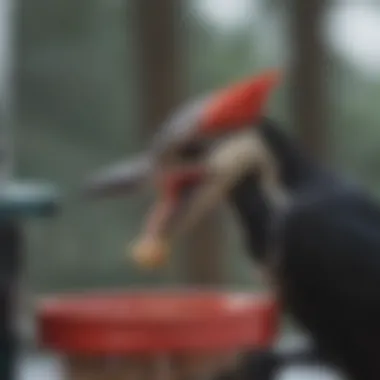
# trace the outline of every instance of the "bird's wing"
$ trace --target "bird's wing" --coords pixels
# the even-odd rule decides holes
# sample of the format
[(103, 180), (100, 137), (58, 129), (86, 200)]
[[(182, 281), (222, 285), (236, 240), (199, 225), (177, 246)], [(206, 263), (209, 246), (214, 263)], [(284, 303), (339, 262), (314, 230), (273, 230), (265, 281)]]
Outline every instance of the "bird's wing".
[(364, 194), (348, 191), (340, 191), (309, 201), (302, 202), (290, 211), (284, 224), (283, 235), (283, 245), (287, 262), (290, 268), (302, 280), (327, 292), (331, 292), (337, 296), (349, 299), (373, 301), (380, 305), (380, 209), (377, 204)]
[(299, 324), (309, 331), (324, 357), (346, 370), (355, 379), (377, 379), (380, 372), (380, 364), (378, 352), (378, 344), (380, 337), (380, 213), (378, 205), (364, 194), (342, 190), (310, 202), (302, 202), (290, 211), (283, 226), (282, 256), (283, 284), (285, 303)]

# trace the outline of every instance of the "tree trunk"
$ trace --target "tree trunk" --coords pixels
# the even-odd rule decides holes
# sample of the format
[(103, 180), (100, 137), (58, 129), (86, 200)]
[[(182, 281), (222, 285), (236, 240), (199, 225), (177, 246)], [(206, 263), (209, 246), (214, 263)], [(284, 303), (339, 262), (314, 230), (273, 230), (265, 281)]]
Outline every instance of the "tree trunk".
[(180, 2), (176, 0), (162, 0), (158, 1), (142, 0), (135, 0), (135, 14), (137, 34), (137, 40), (136, 49), (138, 57), (139, 81), (141, 105), (142, 127), (148, 138), (152, 135), (167, 116), (183, 99), (184, 94), (183, 77), (183, 66), (181, 61), (180, 40), (177, 25), (180, 12)]
[[(158, 1), (146, 0), (134, 0), (138, 47), (136, 47), (138, 53), (139, 79), (141, 102), (142, 127), (148, 138), (179, 103), (184, 100), (186, 89), (185, 78), (187, 77), (185, 62), (183, 62), (184, 53), (181, 49), (183, 45), (181, 35), (181, 31), (178, 27), (182, 5), (180, 0), (162, 0)], [(186, 254), (181, 263), (181, 274), (187, 283), (208, 285), (222, 282), (224, 277), (221, 253), (221, 236), (219, 229), (217, 217), (213, 215), (206, 221), (198, 226), (185, 245)]]
[(326, 83), (326, 76), (325, 72), (327, 55), (326, 50), (322, 36), (324, 12), (326, 5), (326, 0), (292, 0), (289, 9), (291, 34), (289, 39), (293, 45), (292, 85), (291, 105), (294, 119), (295, 129), (304, 145), (313, 154), (322, 157), (326, 154), (327, 136), (327, 95), (325, 91)]

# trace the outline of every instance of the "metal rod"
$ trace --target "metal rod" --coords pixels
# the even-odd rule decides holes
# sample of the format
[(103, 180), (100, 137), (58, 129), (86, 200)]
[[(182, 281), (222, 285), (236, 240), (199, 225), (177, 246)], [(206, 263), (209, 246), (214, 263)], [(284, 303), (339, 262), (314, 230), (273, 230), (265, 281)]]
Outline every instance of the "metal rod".
[(7, 0), (0, 0), (0, 88), (0, 186), (4, 186), (8, 182), (12, 175), (14, 158), (13, 149), (12, 123), (13, 105), (13, 101), (12, 80), (13, 72), (12, 68), (13, 64), (13, 27), (16, 8), (15, 1)]
[[(15, 378), (17, 343), (17, 335), (15, 323), (15, 317), (17, 298), (17, 291), (21, 265), (20, 261), (23, 248), (23, 236), (20, 222), (9, 217), (0, 221), (0, 248), (1, 252), (0, 295), (0, 379), (5, 380), (11, 380)], [(14, 158), (12, 128), (13, 104), (12, 78), (13, 54), (13, 29), (15, 18), (16, 2), (11, 0), (0, 0), (0, 191), (4, 191), (12, 176)]]

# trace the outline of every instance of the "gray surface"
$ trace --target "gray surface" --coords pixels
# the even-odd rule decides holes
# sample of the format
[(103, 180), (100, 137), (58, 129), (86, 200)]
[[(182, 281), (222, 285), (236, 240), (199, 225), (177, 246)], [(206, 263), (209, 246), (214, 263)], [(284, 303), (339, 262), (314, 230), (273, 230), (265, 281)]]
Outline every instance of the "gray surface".
[[(61, 364), (58, 358), (51, 356), (40, 354), (28, 354), (20, 355), (17, 380), (63, 380), (62, 375)], [(279, 373), (276, 380), (343, 380), (343, 378), (339, 376), (331, 370), (322, 366), (315, 366), (311, 367), (301, 366), (293, 366), (284, 369)], [(284, 337), (278, 344), (279, 349), (284, 350), (295, 349), (307, 345), (308, 343), (307, 339), (299, 335), (290, 335)]]
[(19, 365), (17, 367), (18, 372), (16, 379), (19, 380), (63, 380), (61, 374), (62, 373), (59, 361), (52, 357), (44, 356), (38, 356), (32, 355), (30, 356), (22, 356), (19, 361)]
[[(27, 357), (23, 357), (20, 361), (19, 370), (17, 380), (62, 380), (60, 364), (58, 360), (52, 357), (44, 356), (31, 356)], [(329, 370), (322, 367), (292, 367), (285, 370), (278, 374), (277, 380), (341, 380), (341, 378)]]

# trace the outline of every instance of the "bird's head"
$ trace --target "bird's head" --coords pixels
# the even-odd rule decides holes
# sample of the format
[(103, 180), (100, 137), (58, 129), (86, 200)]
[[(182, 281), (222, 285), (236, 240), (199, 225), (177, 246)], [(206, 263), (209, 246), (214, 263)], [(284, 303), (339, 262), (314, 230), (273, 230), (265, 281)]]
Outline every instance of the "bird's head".
[(137, 259), (148, 265), (154, 266), (160, 263), (165, 257), (174, 240), (189, 230), (228, 196), (229, 192), (246, 173), (257, 169), (266, 180), (265, 184), (270, 187), (276, 176), (272, 158), (260, 133), (258, 132), (268, 98), (280, 79), (279, 72), (269, 71), (260, 75), (249, 78), (187, 104), (172, 115), (158, 132), (149, 151), (134, 159), (109, 167), (92, 176), (85, 184), (85, 194), (92, 197), (100, 197), (121, 195), (139, 191), (146, 186), (155, 186), (159, 197), (149, 215), (140, 240), (132, 250)]

